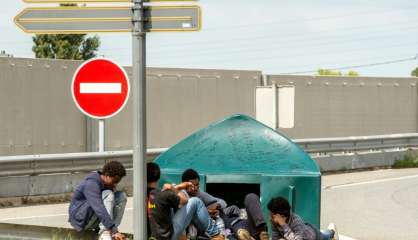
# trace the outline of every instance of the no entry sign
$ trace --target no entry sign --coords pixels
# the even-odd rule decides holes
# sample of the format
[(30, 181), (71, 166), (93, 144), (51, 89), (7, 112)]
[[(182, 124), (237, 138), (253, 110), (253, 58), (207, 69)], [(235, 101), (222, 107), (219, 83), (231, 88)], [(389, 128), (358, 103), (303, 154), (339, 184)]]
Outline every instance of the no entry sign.
[(85, 114), (93, 118), (102, 119), (109, 118), (117, 114), (125, 105), (128, 99), (130, 89), (129, 80), (127, 75), (123, 68), (110, 59), (102, 58), (96, 58), (94, 59), (90, 59), (79, 66), (74, 75), (72, 82), (71, 90), (73, 98), (78, 108)]

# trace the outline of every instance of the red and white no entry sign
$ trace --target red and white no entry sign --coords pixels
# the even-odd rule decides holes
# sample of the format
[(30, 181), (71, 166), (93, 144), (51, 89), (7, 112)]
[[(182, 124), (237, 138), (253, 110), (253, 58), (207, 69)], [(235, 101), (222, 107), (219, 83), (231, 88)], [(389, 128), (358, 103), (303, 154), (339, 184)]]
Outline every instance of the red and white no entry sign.
[(110, 59), (102, 58), (96, 58), (94, 59), (90, 59), (79, 66), (74, 75), (71, 88), (73, 98), (78, 108), (85, 114), (93, 118), (102, 119), (109, 118), (117, 114), (126, 104), (129, 96), (130, 88), (128, 76), (123, 68)]

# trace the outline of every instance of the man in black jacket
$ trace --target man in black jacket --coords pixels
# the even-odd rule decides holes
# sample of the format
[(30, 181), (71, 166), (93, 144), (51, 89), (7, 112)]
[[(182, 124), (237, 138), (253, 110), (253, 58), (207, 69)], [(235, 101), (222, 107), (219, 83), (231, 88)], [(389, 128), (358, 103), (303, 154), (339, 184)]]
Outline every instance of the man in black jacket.
[(158, 240), (177, 240), (182, 237), (187, 226), (193, 222), (199, 229), (207, 234), (211, 240), (224, 240), (224, 236), (220, 233), (219, 229), (214, 222), (212, 222), (208, 212), (203, 202), (198, 197), (193, 197), (189, 199), (183, 196), (180, 191), (193, 185), (189, 182), (184, 182), (177, 185), (165, 184), (162, 190), (157, 188), (160, 177), (160, 169), (158, 165), (154, 163), (147, 163), (147, 183), (148, 187), (147, 191), (148, 201), (148, 236)]

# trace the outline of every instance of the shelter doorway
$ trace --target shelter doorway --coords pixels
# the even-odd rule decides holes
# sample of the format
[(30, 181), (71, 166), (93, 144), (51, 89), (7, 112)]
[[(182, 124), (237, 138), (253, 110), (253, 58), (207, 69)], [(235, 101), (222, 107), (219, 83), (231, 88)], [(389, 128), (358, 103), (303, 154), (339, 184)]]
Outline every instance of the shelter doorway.
[(244, 208), (244, 200), (246, 195), (250, 193), (254, 193), (260, 196), (260, 184), (254, 184), (232, 183), (206, 183), (206, 192), (216, 197), (224, 199), (228, 205), (235, 205), (240, 208)]

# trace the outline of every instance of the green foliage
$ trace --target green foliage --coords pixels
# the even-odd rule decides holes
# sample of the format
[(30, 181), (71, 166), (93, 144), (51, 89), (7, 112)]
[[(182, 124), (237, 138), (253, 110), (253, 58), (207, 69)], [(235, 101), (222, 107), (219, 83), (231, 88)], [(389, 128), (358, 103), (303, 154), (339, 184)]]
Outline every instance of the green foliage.
[(51, 240), (75, 240), (75, 239), (71, 233), (66, 233), (65, 230), (61, 229), (58, 230), (54, 233), (53, 234), (51, 238)]
[(319, 69), (318, 71), (318, 75), (323, 76), (342, 76), (341, 72), (340, 71), (325, 69)]
[(351, 70), (346, 74), (344, 75), (347, 76), (355, 77), (359, 76), (359, 73), (355, 71)]
[(89, 37), (87, 39), (85, 34), (73, 34), (47, 35), (43, 34), (41, 35), (37, 35), (33, 37), (34, 47), (33, 45), (32, 49), (35, 54), (36, 58), (68, 59), (79, 60), (86, 60), (95, 57), (100, 44), (99, 36)]
[(403, 159), (399, 160), (396, 160), (392, 167), (395, 168), (414, 168), (418, 167), (418, 157), (417, 155), (408, 153), (408, 154), (405, 155)]
[(321, 76), (347, 76), (354, 77), (359, 76), (359, 73), (355, 71), (351, 70), (344, 74), (340, 71), (336, 70), (324, 69), (318, 69), (317, 73)]
[(418, 67), (417, 67), (411, 72), (411, 76), (413, 76), (418, 77)]

